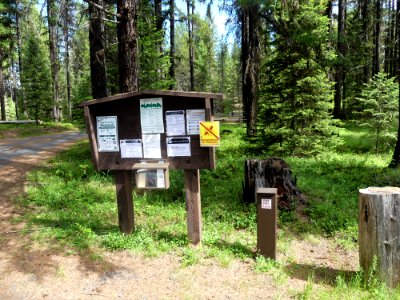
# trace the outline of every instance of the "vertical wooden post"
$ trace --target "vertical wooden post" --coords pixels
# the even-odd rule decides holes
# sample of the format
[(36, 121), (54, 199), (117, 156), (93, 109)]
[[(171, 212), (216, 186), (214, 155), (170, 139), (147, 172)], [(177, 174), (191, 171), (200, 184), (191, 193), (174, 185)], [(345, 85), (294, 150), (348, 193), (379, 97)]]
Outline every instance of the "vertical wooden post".
[(198, 169), (196, 170), (185, 170), (184, 173), (185, 182), (186, 198), (187, 222), (188, 234), (188, 238), (191, 244), (198, 245), (201, 241), (202, 222), (201, 217), (201, 206), (200, 183), (200, 174)]
[(132, 171), (119, 170), (115, 172), (115, 178), (117, 199), (118, 211), (119, 228), (122, 233), (130, 234), (134, 229), (134, 213), (132, 191)]
[(378, 277), (390, 287), (394, 288), (398, 286), (400, 282), (400, 210), (400, 188), (394, 187), (376, 188), (378, 187), (371, 187), (359, 190), (359, 253), (360, 265), (367, 276), (374, 271)]
[(277, 213), (278, 209), (277, 202), (277, 188), (257, 188), (256, 192), (257, 218), (257, 249), (258, 253), (266, 258), (276, 259), (277, 230)]

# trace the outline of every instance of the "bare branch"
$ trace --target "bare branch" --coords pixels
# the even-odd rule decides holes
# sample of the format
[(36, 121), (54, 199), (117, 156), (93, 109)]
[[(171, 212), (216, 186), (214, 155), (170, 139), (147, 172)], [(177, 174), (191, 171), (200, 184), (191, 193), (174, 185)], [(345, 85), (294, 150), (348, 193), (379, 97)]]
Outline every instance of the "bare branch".
[(90, 0), (82, 0), (84, 1), (100, 10), (101, 10), (107, 14), (114, 16), (118, 18), (122, 17), (118, 14), (111, 12), (107, 11), (103, 6), (101, 6), (98, 4)]
[(98, 17), (91, 17), (91, 19), (99, 19), (105, 22), (109, 22), (118, 24), (119, 22), (114, 20)]

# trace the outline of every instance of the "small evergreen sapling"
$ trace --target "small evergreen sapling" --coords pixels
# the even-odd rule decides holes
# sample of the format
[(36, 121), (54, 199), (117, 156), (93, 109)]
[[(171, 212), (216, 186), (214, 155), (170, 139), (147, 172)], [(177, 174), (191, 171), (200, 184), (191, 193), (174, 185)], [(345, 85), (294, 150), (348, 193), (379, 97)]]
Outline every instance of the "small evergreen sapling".
[(395, 82), (395, 78), (388, 78), (384, 72), (380, 72), (373, 77), (365, 86), (360, 97), (356, 99), (359, 101), (360, 113), (360, 117), (361, 125), (373, 128), (375, 133), (375, 153), (379, 153), (379, 147), (385, 138), (395, 139), (394, 134), (389, 132), (397, 118), (398, 112), (398, 104), (397, 100), (399, 91), (398, 86)]

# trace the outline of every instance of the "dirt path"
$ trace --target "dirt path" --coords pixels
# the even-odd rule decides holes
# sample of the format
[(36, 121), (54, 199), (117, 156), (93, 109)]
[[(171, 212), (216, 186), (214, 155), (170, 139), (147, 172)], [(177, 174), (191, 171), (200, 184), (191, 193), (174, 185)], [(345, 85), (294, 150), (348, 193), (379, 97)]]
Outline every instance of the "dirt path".
[(13, 199), (24, 192), (25, 174), (45, 159), (49, 158), (56, 152), (67, 147), (72, 141), (68, 141), (50, 149), (29, 155), (13, 157), (11, 161), (0, 168), (0, 299), (221, 299), (291, 299), (305, 288), (310, 271), (314, 272), (315, 288), (330, 289), (329, 283), (340, 273), (356, 271), (358, 259), (356, 253), (337, 249), (331, 241), (319, 238), (315, 241), (288, 240), (286, 244), (287, 249), (278, 255), (278, 260), (285, 262), (285, 272), (255, 273), (252, 269), (253, 262), (234, 261), (227, 267), (222, 267), (212, 259), (206, 259), (194, 266), (182, 267), (179, 257), (171, 255), (154, 258), (146, 258), (132, 254), (126, 251), (105, 253), (101, 258), (95, 253), (88, 252), (80, 254), (50, 243), (43, 245), (37, 245), (30, 240), (29, 234), (20, 234), (23, 224), (12, 221), (21, 213), (13, 203)]

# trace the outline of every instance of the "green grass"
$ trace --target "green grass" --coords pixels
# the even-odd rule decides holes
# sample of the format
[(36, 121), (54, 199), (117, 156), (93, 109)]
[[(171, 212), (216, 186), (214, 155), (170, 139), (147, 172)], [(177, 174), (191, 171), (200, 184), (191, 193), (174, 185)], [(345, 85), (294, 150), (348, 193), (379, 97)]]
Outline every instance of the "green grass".
[[(34, 124), (0, 124), (0, 139), (5, 137), (25, 137), (32, 136), (43, 135), (60, 132), (71, 130), (77, 130), (78, 126), (74, 124), (68, 123), (62, 123), (46, 122), (38, 125)], [(13, 134), (10, 136), (10, 132)]]
[[(183, 267), (200, 263), (206, 259), (212, 258), (225, 268), (234, 260), (251, 261), (255, 272), (265, 272), (271, 275), (277, 284), (284, 284), (292, 273), (283, 262), (274, 263), (255, 255), (256, 243), (256, 211), (254, 205), (242, 203), (242, 186), (245, 159), (255, 157), (266, 158), (269, 154), (253, 146), (249, 146), (243, 139), (245, 128), (239, 125), (222, 125), (222, 130), (229, 129), (222, 136), (222, 145), (217, 150), (217, 167), (215, 171), (201, 170), (201, 188), (203, 227), (202, 247), (194, 250), (188, 246), (186, 223), (185, 195), (182, 171), (174, 170), (170, 172), (171, 189), (159, 191), (134, 192), (135, 221), (136, 229), (130, 236), (119, 233), (114, 181), (111, 173), (94, 171), (90, 159), (90, 151), (87, 143), (81, 143), (69, 150), (60, 154), (47, 165), (29, 174), (30, 185), (26, 197), (20, 201), (25, 205), (35, 207), (34, 213), (26, 215), (29, 227), (37, 228), (35, 240), (45, 243), (52, 239), (70, 251), (84, 251), (96, 249), (100, 255), (103, 250), (127, 250), (150, 257), (172, 252), (179, 256)], [(290, 236), (304, 237), (312, 243), (322, 235), (333, 237), (338, 247), (349, 249), (357, 248), (358, 189), (370, 186), (395, 185), (400, 186), (400, 170), (389, 170), (385, 167), (389, 162), (394, 144), (378, 155), (374, 155), (374, 144), (366, 141), (367, 130), (350, 125), (340, 130), (345, 143), (336, 151), (328, 151), (318, 157), (283, 157), (296, 177), (299, 188), (307, 196), (307, 204), (304, 211), (309, 220), (298, 219), (294, 212), (280, 212), (278, 250), (286, 253), (290, 252)], [(361, 275), (357, 273), (349, 277), (339, 275), (329, 289), (320, 292), (321, 298), (331, 294), (334, 298), (357, 299), (373, 299), (377, 291), (391, 297), (395, 295), (376, 282), (373, 287), (368, 287), (361, 280)], [(313, 286), (315, 279), (310, 269), (308, 284), (298, 298), (312, 300), (317, 288)]]

